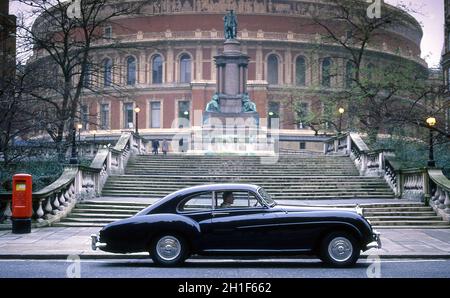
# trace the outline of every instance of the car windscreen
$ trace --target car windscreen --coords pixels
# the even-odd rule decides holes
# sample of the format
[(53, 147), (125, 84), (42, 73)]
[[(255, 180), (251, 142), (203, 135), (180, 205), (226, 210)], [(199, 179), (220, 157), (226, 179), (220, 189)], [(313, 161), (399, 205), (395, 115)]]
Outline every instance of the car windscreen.
[(268, 206), (272, 207), (276, 205), (276, 203), (269, 194), (268, 194), (264, 188), (260, 187), (257, 191), (258, 191), (258, 193), (264, 201)]

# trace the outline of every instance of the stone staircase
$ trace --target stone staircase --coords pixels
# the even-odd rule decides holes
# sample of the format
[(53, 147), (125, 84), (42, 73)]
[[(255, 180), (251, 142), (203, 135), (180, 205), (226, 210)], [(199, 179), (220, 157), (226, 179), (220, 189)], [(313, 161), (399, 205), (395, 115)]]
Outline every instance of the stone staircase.
[(230, 157), (196, 156), (138, 156), (132, 159), (127, 166), (125, 175), (110, 177), (104, 187), (101, 195), (110, 196), (160, 198), (181, 188), (202, 184), (221, 183), (250, 183), (262, 186), (277, 199), (303, 199), (368, 198), (393, 198), (393, 193), (384, 180), (377, 177), (360, 177), (356, 168), (350, 158), (342, 156), (309, 155), (311, 156), (281, 156), (276, 164), (261, 164), (259, 157), (242, 157), (234, 156)]
[[(449, 228), (449, 224), (436, 215), (432, 209), (420, 203), (394, 201), (394, 194), (385, 181), (379, 177), (361, 177), (349, 156), (328, 156), (316, 154), (306, 155), (282, 155), (276, 164), (261, 164), (259, 156), (196, 156), (176, 155), (162, 156), (138, 155), (130, 159), (124, 175), (109, 177), (103, 189), (102, 196), (114, 198), (109, 201), (101, 200), (85, 202), (77, 205), (70, 215), (56, 226), (102, 226), (112, 221), (130, 216), (147, 206), (151, 202), (179, 189), (195, 185), (215, 183), (250, 183), (262, 186), (278, 201), (288, 201), (300, 204), (302, 200), (317, 200), (317, 206), (323, 200), (339, 200), (338, 207), (347, 207), (345, 199), (371, 200), (376, 199), (393, 200), (388, 203), (375, 203), (364, 205), (366, 216), (375, 227), (415, 228)], [(127, 196), (136, 199), (126, 201)]]

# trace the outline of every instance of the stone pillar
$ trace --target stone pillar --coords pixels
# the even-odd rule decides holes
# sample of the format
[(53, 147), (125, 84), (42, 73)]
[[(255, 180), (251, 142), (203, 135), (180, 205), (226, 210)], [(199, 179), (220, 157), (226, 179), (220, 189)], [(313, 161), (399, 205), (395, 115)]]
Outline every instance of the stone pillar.
[(224, 80), (225, 76), (225, 65), (221, 65), (220, 70), (221, 81), (220, 85), (220, 89), (221, 89), (220, 93), (225, 93), (225, 81), (224, 83), (225, 79)]
[(239, 93), (239, 70), (238, 65), (233, 63), (233, 64), (230, 63), (225, 66), (225, 88), (224, 93), (230, 95), (235, 95)]
[[(218, 79), (217, 78), (218, 74), (217, 71), (218, 69), (213, 60), (213, 56), (214, 57), (218, 55), (217, 50), (217, 46), (215, 45), (214, 44), (211, 48), (211, 81), (214, 78)], [(219, 88), (215, 89), (218, 90), (218, 89)]]
[(196, 66), (195, 73), (195, 80), (199, 81), (203, 79), (203, 51), (201, 46), (199, 45), (197, 45), (196, 50), (196, 55), (195, 68)]
[(138, 84), (146, 84), (147, 82), (147, 78), (146, 74), (148, 73), (146, 70), (146, 65), (147, 65), (146, 61), (146, 57), (145, 52), (141, 52), (139, 57), (139, 61), (138, 78)]
[(289, 47), (286, 51), (284, 59), (284, 65), (285, 73), (284, 80), (284, 84), (293, 84), (292, 77), (293, 64), (292, 61), (292, 54), (290, 49)]
[(263, 77), (263, 57), (262, 46), (260, 45), (257, 46), (256, 55), (256, 80), (260, 81)]
[(167, 83), (173, 83), (174, 81), (173, 71), (174, 61), (174, 54), (173, 50), (171, 46), (168, 46), (167, 55), (167, 65), (166, 69), (167, 79)]
[(221, 93), (219, 92), (221, 91), (220, 88), (221, 81), (220, 78), (220, 66), (218, 65), (217, 64), (215, 68), (216, 70), (216, 88), (217, 92)]

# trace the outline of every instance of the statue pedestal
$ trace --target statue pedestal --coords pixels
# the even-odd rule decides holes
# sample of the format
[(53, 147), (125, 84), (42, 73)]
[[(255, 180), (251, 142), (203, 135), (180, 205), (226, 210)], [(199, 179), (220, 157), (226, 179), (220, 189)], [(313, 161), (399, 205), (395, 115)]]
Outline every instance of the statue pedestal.
[(256, 110), (256, 105), (252, 102), (246, 90), (247, 76), (247, 69), (250, 57), (240, 51), (240, 42), (234, 39), (229, 39), (224, 42), (224, 52), (214, 57), (217, 68), (217, 83), (216, 92), (203, 115), (203, 120), (202, 131), (197, 137), (195, 143), (199, 145), (192, 152), (208, 154), (219, 154), (228, 153), (249, 155), (248, 154), (270, 155), (274, 153), (274, 148), (272, 140), (268, 140), (267, 131), (262, 131), (259, 125), (259, 115)]

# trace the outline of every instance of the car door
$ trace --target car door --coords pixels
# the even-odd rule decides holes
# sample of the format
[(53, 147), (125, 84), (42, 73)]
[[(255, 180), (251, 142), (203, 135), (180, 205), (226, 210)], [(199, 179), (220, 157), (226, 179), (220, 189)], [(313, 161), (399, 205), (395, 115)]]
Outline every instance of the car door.
[(212, 215), (212, 205), (213, 191), (204, 191), (201, 192), (190, 194), (181, 200), (177, 207), (177, 213), (190, 218), (194, 221), (198, 223), (201, 233), (200, 239), (197, 239), (201, 248), (204, 246), (203, 242), (203, 237), (208, 229), (209, 224), (210, 226)]
[(275, 220), (275, 216), (268, 207), (263, 205), (256, 194), (252, 192), (239, 190), (233, 191), (235, 198), (234, 203), (231, 207), (221, 208), (220, 199), (226, 191), (218, 191), (214, 192), (214, 208), (212, 211), (211, 221), (205, 232), (205, 249), (210, 250), (237, 251), (241, 250), (244, 251), (272, 249), (271, 245), (274, 235), (272, 225)]

